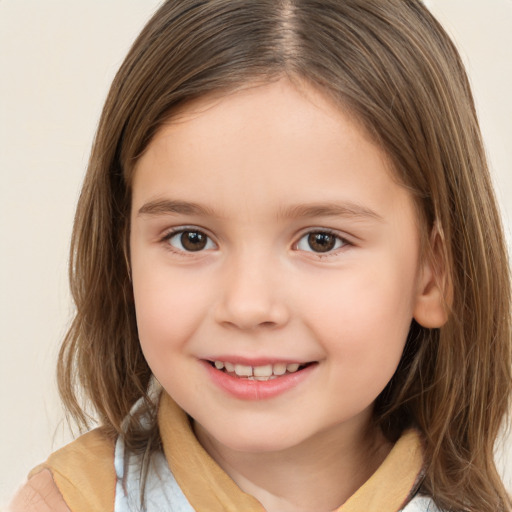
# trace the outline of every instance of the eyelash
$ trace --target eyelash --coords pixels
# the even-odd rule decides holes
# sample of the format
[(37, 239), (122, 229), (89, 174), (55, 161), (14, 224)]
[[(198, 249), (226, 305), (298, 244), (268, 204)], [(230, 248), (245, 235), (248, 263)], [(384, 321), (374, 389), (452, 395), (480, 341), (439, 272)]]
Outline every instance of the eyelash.
[[(308, 252), (316, 255), (320, 257), (327, 257), (336, 253), (341, 249), (353, 245), (350, 241), (331, 230), (323, 228), (316, 228), (308, 231), (302, 234), (297, 242), (292, 247), (303, 252)], [(162, 237), (161, 242), (165, 244), (167, 249), (173, 252), (184, 256), (202, 252), (213, 248), (207, 246), (211, 244), (216, 247), (215, 243), (203, 230), (190, 226), (192, 227), (182, 227), (174, 229), (167, 233)], [(186, 233), (193, 233), (206, 237), (205, 246), (196, 251), (192, 250), (188, 250), (182, 246), (184, 248), (178, 248), (169, 243), (173, 238)], [(323, 236), (334, 237), (334, 246), (324, 252), (299, 248), (302, 240), (313, 235), (318, 235)], [(311, 240), (306, 241), (311, 249), (310, 245)]]

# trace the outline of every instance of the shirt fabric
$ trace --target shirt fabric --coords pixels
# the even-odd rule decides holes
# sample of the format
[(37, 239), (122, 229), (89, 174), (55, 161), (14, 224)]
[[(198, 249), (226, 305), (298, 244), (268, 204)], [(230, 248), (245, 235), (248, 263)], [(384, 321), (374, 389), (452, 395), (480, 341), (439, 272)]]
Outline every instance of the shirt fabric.
[[(153, 454), (149, 465), (143, 501), (141, 494), (141, 477), (142, 457), (127, 450), (121, 436), (117, 440), (109, 439), (101, 429), (91, 431), (50, 456), (47, 462), (34, 469), (31, 475), (45, 468), (51, 469), (54, 480), (71, 512), (140, 512), (142, 500), (146, 512), (264, 512), (263, 506), (252, 496), (242, 491), (237, 485), (208, 454), (195, 438), (187, 414), (163, 391), (158, 412), (158, 421), (164, 451)], [(421, 440), (417, 430), (408, 430), (403, 434), (379, 468), (336, 512), (440, 512), (429, 497), (415, 495), (421, 481), (423, 464)]]

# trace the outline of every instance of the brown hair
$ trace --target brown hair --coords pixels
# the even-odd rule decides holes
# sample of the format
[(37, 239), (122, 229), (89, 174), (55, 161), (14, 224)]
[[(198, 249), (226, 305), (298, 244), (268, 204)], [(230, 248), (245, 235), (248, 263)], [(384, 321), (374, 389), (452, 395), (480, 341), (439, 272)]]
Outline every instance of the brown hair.
[[(448, 323), (440, 329), (426, 329), (413, 322), (399, 368), (375, 405), (375, 420), (391, 440), (412, 423), (425, 435), (426, 476), (422, 487), (442, 509), (487, 512), (510, 509), (510, 503), (493, 461), (494, 444), (509, 406), (512, 384), (510, 277), (506, 250), (469, 84), (458, 53), (446, 33), (419, 0), (174, 0), (164, 3), (139, 35), (115, 78), (104, 107), (77, 210), (73, 234), (70, 270), (71, 288), (78, 311), (61, 350), (58, 372), (60, 392), (70, 413), (82, 426), (88, 422), (81, 401), (90, 403), (100, 422), (113, 434), (121, 432), (121, 423), (137, 399), (145, 397), (147, 408), (153, 407), (147, 395), (151, 373), (139, 346), (126, 249), (129, 222), (131, 173), (137, 160), (174, 109), (192, 99), (217, 90), (225, 93), (255, 81), (269, 81), (285, 76), (310, 82), (358, 118), (390, 156), (400, 181), (412, 191), (421, 214), (427, 247), (433, 231), (441, 247), (445, 278), (450, 291)], [(155, 428), (150, 435), (134, 425), (126, 438), (133, 447), (142, 444), (153, 449), (159, 444)]]

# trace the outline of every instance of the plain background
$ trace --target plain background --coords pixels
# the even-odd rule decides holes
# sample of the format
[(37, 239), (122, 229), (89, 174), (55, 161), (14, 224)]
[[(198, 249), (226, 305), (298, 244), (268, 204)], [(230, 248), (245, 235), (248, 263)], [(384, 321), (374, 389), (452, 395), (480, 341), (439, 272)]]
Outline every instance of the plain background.
[[(0, 295), (0, 324), (1, 328), (0, 383), (2, 410), (0, 417), (0, 507), (4, 505), (31, 468), (71, 438), (57, 397), (54, 370), (58, 346), (66, 330), (72, 311), (67, 285), (68, 248), (74, 210), (100, 111), (112, 78), (134, 38), (161, 0), (0, 0)], [(468, 66), (509, 241), (512, 223), (512, 0), (429, 0), (428, 4), (456, 41)], [(512, 489), (512, 441), (504, 440), (497, 456), (508, 486)]]

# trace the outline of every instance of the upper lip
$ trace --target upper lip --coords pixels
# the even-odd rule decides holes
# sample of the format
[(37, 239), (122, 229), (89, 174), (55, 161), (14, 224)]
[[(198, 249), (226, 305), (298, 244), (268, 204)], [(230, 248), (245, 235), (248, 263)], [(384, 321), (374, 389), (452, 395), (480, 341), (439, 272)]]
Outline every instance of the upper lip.
[(218, 361), (223, 362), (229, 362), (229, 363), (255, 367), (256, 366), (262, 366), (280, 364), (297, 364), (302, 365), (310, 363), (315, 361), (307, 361), (294, 358), (284, 358), (270, 357), (252, 358), (243, 356), (227, 355), (221, 355), (205, 358), (205, 360), (212, 362)]

